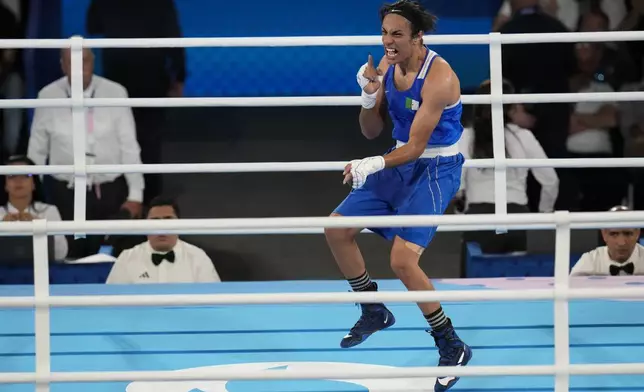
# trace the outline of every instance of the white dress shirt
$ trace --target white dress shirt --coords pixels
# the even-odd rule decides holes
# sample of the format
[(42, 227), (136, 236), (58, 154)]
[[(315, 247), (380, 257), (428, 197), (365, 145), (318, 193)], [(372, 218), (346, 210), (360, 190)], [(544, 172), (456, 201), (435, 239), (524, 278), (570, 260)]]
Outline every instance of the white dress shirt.
[[(612, 154), (612, 144), (609, 129), (597, 128), (591, 128), (568, 136), (567, 141), (567, 149), (573, 153), (586, 154)], [(611, 105), (617, 107), (618, 103), (608, 102), (580, 102), (575, 105), (575, 112), (578, 114), (596, 114), (604, 105)], [(588, 86), (580, 90), (579, 93), (610, 93), (614, 92), (613, 88), (607, 83), (603, 83), (592, 81)]]
[(221, 282), (220, 278), (212, 261), (203, 250), (191, 244), (178, 240), (173, 250), (175, 254), (174, 262), (163, 260), (157, 267), (152, 261), (152, 254), (161, 252), (155, 252), (148, 241), (122, 252), (115, 263), (107, 279), (106, 284), (129, 284), (152, 283), (187, 283), (210, 282)]
[[(641, 244), (636, 244), (634, 251), (625, 263), (619, 263), (611, 259), (608, 253), (608, 248), (605, 246), (599, 247), (582, 255), (582, 256), (572, 269), (570, 275), (573, 276), (610, 276), (610, 265), (618, 266), (633, 263), (634, 267), (633, 275), (644, 275), (644, 248)], [(624, 272), (620, 271), (619, 275), (628, 275)]]
[[(527, 205), (528, 201), (527, 194), (527, 180), (528, 170), (532, 170), (533, 174), (542, 187), (539, 208), (540, 212), (552, 212), (558, 195), (558, 178), (553, 168), (507, 168), (507, 202), (523, 205)], [(465, 192), (467, 205), (475, 203), (494, 203), (495, 184), (494, 175), (494, 169), (463, 168), (460, 192)], [(522, 159), (547, 159), (545, 152), (530, 130), (521, 128), (514, 124), (507, 124), (505, 134), (506, 150), (509, 158)], [(474, 143), (474, 130), (470, 128), (465, 128), (461, 138), (458, 143), (460, 151), (466, 159), (472, 159)]]
[[(86, 117), (86, 127), (87, 153), (96, 157), (86, 159), (89, 164), (141, 164), (140, 147), (137, 141), (133, 115), (130, 107), (98, 107), (85, 109)], [(28, 156), (38, 165), (44, 165), (48, 157), (50, 165), (72, 165), (74, 160), (72, 112), (70, 108), (36, 108), (28, 148)], [(124, 87), (100, 76), (94, 75), (89, 87), (85, 91), (85, 97), (104, 98), (128, 98), (128, 93)], [(43, 88), (39, 93), (38, 98), (48, 99), (69, 98), (70, 88), (67, 78), (63, 77)], [(130, 173), (125, 175), (129, 190), (128, 201), (143, 201), (144, 180), (142, 173)], [(88, 176), (88, 185), (111, 182), (124, 173), (98, 174)], [(70, 183), (70, 188), (73, 184), (73, 175), (53, 175), (56, 179)]]
[[(36, 219), (45, 219), (48, 221), (62, 221), (59, 211), (56, 206), (40, 202), (35, 202), (32, 206), (28, 207), (27, 212), (32, 215)], [(54, 255), (57, 261), (64, 260), (67, 255), (68, 249), (68, 244), (64, 235), (56, 235), (54, 238)], [(19, 212), (11, 203), (7, 203), (7, 205), (0, 206), (0, 221), (8, 214), (16, 214)]]

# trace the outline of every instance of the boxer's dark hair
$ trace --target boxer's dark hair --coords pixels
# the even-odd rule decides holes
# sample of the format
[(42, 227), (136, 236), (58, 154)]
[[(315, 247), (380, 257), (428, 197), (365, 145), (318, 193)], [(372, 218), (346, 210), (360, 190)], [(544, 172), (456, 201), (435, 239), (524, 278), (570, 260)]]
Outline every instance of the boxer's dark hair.
[(380, 10), (380, 15), (381, 23), (387, 14), (397, 14), (403, 17), (409, 21), (411, 25), (412, 36), (418, 35), (420, 32), (426, 33), (434, 31), (436, 27), (437, 17), (426, 10), (421, 4), (416, 1), (410, 0), (399, 0), (394, 3), (383, 5)]

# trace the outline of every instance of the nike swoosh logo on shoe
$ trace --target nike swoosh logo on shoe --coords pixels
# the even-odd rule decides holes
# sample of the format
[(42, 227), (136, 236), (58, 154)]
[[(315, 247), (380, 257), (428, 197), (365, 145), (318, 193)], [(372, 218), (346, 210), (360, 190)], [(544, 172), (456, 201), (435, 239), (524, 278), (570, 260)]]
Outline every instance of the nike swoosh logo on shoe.
[(458, 361), (456, 366), (461, 366), (463, 362), (465, 353), (465, 351), (464, 349)]
[(439, 378), (438, 381), (442, 386), (447, 387), (449, 383), (450, 382), (456, 378), (454, 377), (446, 377), (444, 378)]
[[(449, 382), (450, 382), (456, 379), (456, 377), (444, 377), (442, 378), (438, 378), (438, 382), (443, 386), (448, 386)], [(465, 351), (463, 351), (456, 365), (457, 366), (462, 366), (463, 361), (464, 359)]]

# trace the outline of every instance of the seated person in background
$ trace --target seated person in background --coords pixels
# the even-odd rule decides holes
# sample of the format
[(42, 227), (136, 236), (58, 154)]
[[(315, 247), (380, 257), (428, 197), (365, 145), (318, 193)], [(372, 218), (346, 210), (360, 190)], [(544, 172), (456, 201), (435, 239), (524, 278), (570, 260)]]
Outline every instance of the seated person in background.
[[(573, 276), (600, 276), (633, 275), (644, 275), (644, 247), (637, 242), (640, 236), (640, 229), (628, 228), (617, 228), (613, 229), (604, 229), (600, 231), (606, 245), (595, 249), (582, 255), (582, 256), (572, 269), (570, 275)], [(617, 206), (610, 209), (611, 212), (620, 211), (630, 211), (626, 206)]]
[[(121, 253), (114, 265), (107, 279), (107, 284), (163, 283), (182, 283), (217, 282), (221, 281), (212, 261), (202, 249), (178, 239), (178, 235), (149, 235), (147, 241)], [(174, 200), (158, 197), (151, 201), (147, 219), (179, 219), (179, 208)]]
[[(531, 131), (522, 127), (529, 127), (532, 120), (531, 116), (525, 112), (520, 104), (504, 105), (505, 141), (505, 150), (508, 158), (523, 159), (548, 159), (542, 148)], [(495, 212), (495, 190), (494, 169), (465, 168), (462, 174), (461, 187), (457, 195), (457, 199), (464, 199), (465, 214), (486, 214)], [(459, 143), (459, 150), (466, 159), (486, 159), (493, 158), (493, 143), (491, 109), (489, 105), (475, 105), (474, 112), (473, 126), (465, 128)], [(465, 242), (478, 242), (484, 253), (506, 253), (526, 250), (526, 231), (512, 231), (498, 235), (493, 232), (465, 232), (464, 237)], [(528, 168), (507, 168), (507, 205), (508, 213), (528, 213), (527, 179)], [(541, 185), (541, 194), (539, 208), (540, 212), (552, 212), (558, 193), (558, 178), (553, 168), (532, 168), (532, 173)], [(490, 94), (490, 84), (487, 80), (479, 88), (476, 94)], [(503, 82), (503, 94), (514, 94), (514, 89), (507, 80)]]
[[(594, 7), (600, 10), (607, 15), (607, 30), (617, 28), (627, 14), (627, 8), (624, 0), (592, 0), (588, 1), (580, 0), (539, 0), (538, 5), (544, 12), (558, 19), (571, 31), (575, 31), (578, 19), (585, 8)], [(493, 31), (498, 31), (512, 16), (511, 0), (504, 0), (493, 24)], [(582, 3), (586, 3), (584, 8)]]
[[(621, 204), (627, 193), (626, 171), (619, 167), (588, 167), (584, 168), (563, 168), (561, 172), (562, 180), (557, 208), (573, 211), (605, 211), (617, 204)], [(614, 102), (579, 102), (574, 104), (574, 111), (570, 117), (569, 133), (566, 144), (569, 158), (610, 158), (615, 156), (614, 133), (619, 127), (619, 117), (618, 104)], [(601, 43), (580, 43), (575, 46), (579, 72), (570, 80), (571, 92), (580, 93), (613, 93), (614, 91), (610, 84), (604, 81), (602, 59), (605, 46)]]
[[(573, 31), (579, 15), (579, 5), (577, 0), (540, 0), (532, 2), (532, 3), (539, 7), (543, 12), (557, 19), (566, 26), (569, 30)], [(511, 4), (511, 0), (504, 0), (494, 21), (492, 31), (498, 31), (512, 18), (513, 10)]]
[[(30, 221), (34, 219), (45, 219), (49, 221), (61, 221), (61, 216), (56, 206), (43, 203), (42, 186), (38, 177), (33, 175), (7, 175), (5, 178), (5, 193), (2, 199), (2, 206), (0, 206), (0, 218), (4, 221)], [(67, 242), (64, 236), (60, 235), (55, 235), (54, 252), (56, 260), (63, 260), (67, 256), (68, 248)], [(34, 165), (33, 161), (24, 156), (11, 156), (6, 163), (8, 165)]]
[[(86, 159), (88, 164), (141, 164), (139, 145), (137, 141), (134, 121), (131, 108), (127, 107), (98, 107), (86, 109)], [(132, 218), (141, 217), (144, 185), (143, 175), (140, 173), (88, 175), (87, 203), (86, 216), (88, 220), (105, 220), (124, 212)], [(74, 160), (72, 115), (70, 108), (39, 108), (35, 110), (27, 154), (36, 164), (44, 165), (48, 159), (51, 165), (72, 165)], [(85, 97), (102, 98), (127, 98), (128, 94), (123, 86), (93, 73), (94, 56), (89, 48), (83, 51), (83, 85)], [(64, 220), (72, 220), (74, 213), (74, 182), (73, 175), (53, 175), (50, 190), (52, 201), (58, 208)], [(70, 94), (71, 60), (70, 49), (63, 49), (61, 53), (61, 65), (65, 76), (44, 87), (37, 96), (45, 99), (67, 98)], [(75, 240), (69, 235), (70, 258), (81, 258), (98, 252), (103, 236), (89, 236), (85, 239)]]

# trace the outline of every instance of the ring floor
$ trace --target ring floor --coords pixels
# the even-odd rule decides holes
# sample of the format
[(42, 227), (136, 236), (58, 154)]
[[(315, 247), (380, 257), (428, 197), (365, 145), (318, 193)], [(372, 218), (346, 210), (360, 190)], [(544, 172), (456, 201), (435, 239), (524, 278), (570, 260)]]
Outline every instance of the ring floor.
[[(356, 304), (319, 304), (315, 305), (272, 305), (98, 308), (53, 308), (51, 315), (51, 371), (180, 371), (184, 369), (228, 367), (235, 370), (284, 369), (381, 369), (385, 367), (436, 366), (438, 356), (424, 319), (414, 304), (389, 304), (397, 319), (396, 325), (374, 335), (361, 345), (351, 349), (340, 349), (339, 342), (360, 314)], [(457, 327), (458, 334), (474, 349), (471, 365), (549, 365), (554, 363), (553, 301), (443, 303), (444, 309)], [(644, 302), (626, 299), (570, 301), (570, 357), (573, 364), (644, 362)], [(207, 381), (164, 383), (142, 382), (52, 383), (52, 392), (108, 391), (129, 392), (302, 392), (433, 391), (434, 378), (397, 380)], [(121, 286), (93, 285), (51, 286), (51, 295), (222, 293), (335, 292), (348, 291), (344, 281), (308, 281), (304, 282), (232, 283), (193, 285), (155, 285)], [(34, 312), (30, 309), (2, 309), (0, 315), (0, 372), (33, 372), (35, 368)], [(540, 392), (553, 390), (554, 376), (525, 376), (495, 377), (463, 377), (452, 390), (493, 392), (502, 391)], [(483, 279), (444, 280), (435, 282), (439, 290), (484, 290), (546, 288), (552, 287), (552, 278)], [(571, 391), (644, 391), (644, 375), (571, 376)], [(644, 277), (613, 277), (604, 279), (578, 278), (572, 280), (572, 287), (620, 287), (640, 285), (644, 291)], [(33, 295), (32, 286), (0, 286), (0, 296)], [(4, 384), (0, 390), (7, 392), (35, 391), (34, 384)], [(398, 281), (379, 281), (381, 290), (405, 290)]]

